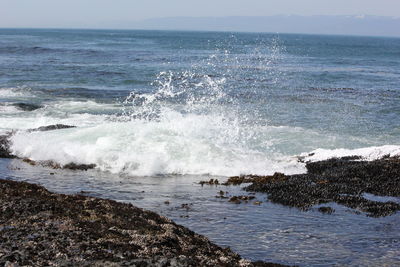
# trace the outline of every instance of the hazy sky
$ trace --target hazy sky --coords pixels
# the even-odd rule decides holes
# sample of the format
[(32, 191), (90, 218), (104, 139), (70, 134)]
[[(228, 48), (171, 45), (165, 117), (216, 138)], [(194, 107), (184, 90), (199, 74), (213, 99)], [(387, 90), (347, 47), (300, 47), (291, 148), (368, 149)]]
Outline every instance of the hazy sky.
[(192, 16), (264, 16), (283, 14), (310, 15), (355, 15), (359, 14), (400, 17), (400, 0), (269, 0), (156, 0), (61, 0), (0, 0), (0, 27), (103, 27), (119, 21), (130, 21), (161, 17)]

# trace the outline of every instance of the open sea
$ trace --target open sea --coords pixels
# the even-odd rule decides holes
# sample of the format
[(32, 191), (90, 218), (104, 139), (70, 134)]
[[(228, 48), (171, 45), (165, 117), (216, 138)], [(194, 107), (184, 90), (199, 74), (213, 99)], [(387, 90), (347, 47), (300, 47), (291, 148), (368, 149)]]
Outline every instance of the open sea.
[[(309, 155), (312, 161), (338, 156), (360, 155), (370, 160), (386, 155), (400, 155), (400, 38), (244, 33), (151, 31), (0, 29), (0, 134), (15, 131), (10, 141), (13, 155), (38, 161), (51, 160), (62, 165), (70, 163), (96, 164), (96, 168), (85, 172), (51, 169), (27, 164), (19, 160), (0, 159), (0, 177), (39, 183), (56, 192), (84, 194), (127, 202), (159, 213), (209, 238), (220, 246), (228, 246), (245, 258), (306, 266), (400, 266), (400, 214), (382, 218), (371, 218), (342, 206), (332, 204), (336, 212), (330, 215), (321, 214), (316, 207), (306, 212), (270, 203), (262, 193), (255, 196), (263, 202), (260, 206), (248, 204), (236, 205), (215, 197), (220, 189), (234, 194), (246, 194), (238, 187), (200, 187), (199, 181), (214, 178), (224, 181), (229, 176), (244, 174), (303, 173), (306, 167), (297, 157)], [(30, 132), (25, 130), (53, 124), (73, 125), (78, 127), (46, 132)]]

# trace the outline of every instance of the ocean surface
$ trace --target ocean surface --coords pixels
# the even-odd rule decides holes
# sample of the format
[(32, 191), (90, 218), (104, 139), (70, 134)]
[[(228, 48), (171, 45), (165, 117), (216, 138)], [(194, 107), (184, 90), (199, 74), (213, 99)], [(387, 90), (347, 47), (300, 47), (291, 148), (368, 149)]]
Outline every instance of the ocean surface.
[[(123, 201), (161, 213), (224, 246), (228, 246), (246, 258), (307, 266), (343, 265), (360, 266), (393, 265), (400, 264), (400, 214), (374, 219), (334, 204), (336, 212), (326, 216), (313, 209), (307, 212), (268, 203), (263, 195), (256, 195), (263, 205), (236, 205), (214, 197), (220, 189), (244, 195), (240, 188), (200, 187), (198, 181), (213, 178), (223, 180), (232, 175), (248, 174), (305, 173), (305, 165), (297, 160), (299, 156), (308, 156), (311, 161), (335, 156), (360, 155), (370, 160), (385, 155), (400, 155), (400, 38), (206, 32), (0, 29), (0, 134), (15, 130), (11, 140), (11, 151), (19, 157), (39, 161), (50, 160), (63, 165), (71, 162), (97, 165), (96, 169), (85, 172), (58, 170), (29, 165), (18, 160), (0, 159), (0, 176), (39, 183), (54, 191), (68, 193), (82, 193)], [(64, 124), (78, 127), (46, 132), (31, 132), (26, 130), (52, 124)], [(32, 110), (28, 110), (20, 103), (29, 104)]]

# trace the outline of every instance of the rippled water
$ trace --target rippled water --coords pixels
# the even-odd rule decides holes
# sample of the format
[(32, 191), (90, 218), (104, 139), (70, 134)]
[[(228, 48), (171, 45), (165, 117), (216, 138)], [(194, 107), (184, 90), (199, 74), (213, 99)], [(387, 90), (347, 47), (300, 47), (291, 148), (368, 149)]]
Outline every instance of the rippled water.
[[(251, 202), (247, 204), (234, 204), (225, 199), (216, 198), (221, 190), (231, 195), (249, 195), (238, 187), (232, 186), (202, 186), (197, 183), (207, 177), (190, 176), (123, 177), (96, 171), (80, 172), (61, 170), (51, 170), (39, 167), (34, 167), (17, 160), (2, 160), (0, 162), (0, 175), (11, 179), (27, 181), (41, 184), (53, 191), (64, 193), (81, 193), (86, 195), (112, 199), (133, 204), (166, 216), (174, 221), (210, 238), (214, 242), (222, 246), (228, 246), (246, 258), (302, 266), (397, 266), (400, 262), (400, 234), (399, 229), (400, 213), (382, 218), (371, 218), (345, 207), (333, 203), (325, 204), (335, 209), (334, 213), (330, 215), (320, 213), (317, 206), (306, 212), (296, 209), (270, 203), (263, 194), (255, 194), (256, 200), (261, 201), (261, 205), (255, 205)], [(224, 177), (213, 177), (225, 181)], [(400, 198), (389, 199), (399, 202)]]

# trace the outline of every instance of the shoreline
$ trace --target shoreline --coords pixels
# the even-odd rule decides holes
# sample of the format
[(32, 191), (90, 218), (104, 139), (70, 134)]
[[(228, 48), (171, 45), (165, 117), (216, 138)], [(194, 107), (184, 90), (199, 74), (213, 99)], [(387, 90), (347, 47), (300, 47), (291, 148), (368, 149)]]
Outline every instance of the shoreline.
[(0, 266), (39, 265), (62, 266), (68, 265), (93, 266), (204, 266), (269, 266), (273, 267), (284, 266), (279, 264), (259, 262), (251, 262), (242, 258), (228, 248), (222, 248), (212, 243), (205, 237), (197, 234), (185, 227), (176, 224), (171, 220), (152, 212), (141, 209), (129, 204), (98, 198), (79, 195), (68, 195), (52, 193), (43, 187), (35, 184), (0, 179), (0, 198), (1, 202), (0, 227)]
[[(306, 162), (307, 174), (286, 175), (280, 172), (270, 176), (247, 175), (230, 177), (223, 185), (227, 186), (247, 184), (243, 189), (248, 192), (257, 192), (266, 194), (269, 201), (286, 206), (298, 208), (305, 211), (316, 205), (328, 205), (319, 207), (319, 212), (331, 214), (335, 211), (329, 204), (334, 203), (345, 206), (358, 212), (363, 212), (369, 217), (383, 217), (393, 215), (400, 210), (400, 204), (384, 197), (400, 197), (400, 157), (385, 156), (379, 159), (367, 161), (358, 156), (353, 156), (310, 162)], [(234, 197), (228, 201), (240, 204), (242, 199), (247, 201), (246, 196)], [(202, 182), (209, 184), (211, 182)]]
[[(11, 266), (43, 264), (58, 266), (77, 264), (85, 266), (102, 265), (164, 266), (168, 265), (177, 266), (286, 266), (277, 264), (245, 260), (229, 249), (224, 249), (210, 242), (208, 238), (210, 231), (200, 231), (204, 236), (198, 235), (186, 228), (158, 214), (164, 214), (163, 210), (154, 210), (158, 213), (149, 212), (132, 205), (114, 201), (91, 196), (56, 194), (41, 186), (29, 183), (0, 179), (0, 196), (2, 212), (0, 216), (0, 265)], [(351, 156), (304, 163), (308, 173), (291, 175), (279, 173), (269, 176), (248, 175), (231, 177), (222, 183), (215, 179), (198, 182), (200, 186), (209, 185), (218, 191), (215, 197), (230, 205), (251, 203), (260, 207), (264, 201), (296, 208), (301, 212), (316, 208), (321, 213), (328, 216), (335, 213), (336, 205), (344, 206), (352, 212), (378, 218), (392, 215), (400, 211), (400, 201), (387, 199), (386, 197), (400, 197), (400, 157), (387, 155), (381, 158), (368, 161), (359, 156)], [(72, 163), (62, 166), (50, 161), (34, 161), (27, 158), (16, 158), (28, 166), (40, 166), (51, 169), (66, 169), (79, 171), (92, 169), (96, 166)], [(15, 158), (9, 150), (8, 135), (0, 136), (0, 158)], [(59, 124), (28, 130), (30, 131), (49, 131), (72, 126)], [(266, 258), (266, 261), (275, 261), (275, 258), (286, 265), (291, 263), (277, 255)], [(234, 186), (241, 189), (229, 194), (219, 189)], [(139, 218), (141, 233), (137, 233), (135, 228), (123, 228), (137, 225), (131, 223)], [(238, 239), (233, 243), (227, 243), (230, 247), (243, 241)], [(269, 250), (260, 250), (268, 256)], [(247, 191), (249, 195), (238, 195)], [(64, 243), (58, 243), (59, 236)], [(138, 237), (142, 243), (135, 243)], [(199, 230), (187, 225), (190, 229)], [(258, 193), (258, 199), (253, 196)], [(165, 205), (171, 203), (166, 200)], [(131, 217), (125, 215), (132, 213)], [(165, 225), (170, 225), (164, 230)]]

